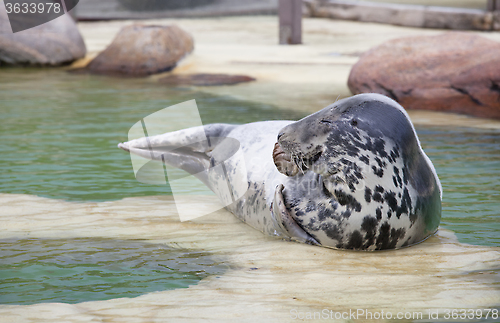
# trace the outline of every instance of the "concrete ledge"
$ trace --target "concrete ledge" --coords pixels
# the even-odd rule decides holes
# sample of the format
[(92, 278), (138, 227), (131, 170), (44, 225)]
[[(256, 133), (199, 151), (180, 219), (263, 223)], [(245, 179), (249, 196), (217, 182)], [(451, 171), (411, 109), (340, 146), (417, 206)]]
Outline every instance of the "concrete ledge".
[(381, 23), (411, 27), (444, 29), (465, 30), (481, 30), (485, 31), (494, 30), (500, 30), (500, 12), (493, 12), (477, 9), (455, 8), (415, 5), (387, 4), (358, 1), (326, 0), (306, 0), (305, 3), (308, 13), (312, 17), (316, 17), (367, 22)]

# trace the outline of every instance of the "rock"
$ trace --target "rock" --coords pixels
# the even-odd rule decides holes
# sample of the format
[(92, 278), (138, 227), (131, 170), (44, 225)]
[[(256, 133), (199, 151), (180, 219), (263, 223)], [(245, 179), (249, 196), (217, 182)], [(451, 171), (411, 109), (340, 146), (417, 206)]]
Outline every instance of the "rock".
[(186, 32), (174, 25), (169, 26), (141, 25), (130, 25), (122, 28), (109, 46), (87, 65), (87, 69), (92, 73), (116, 75), (144, 76), (167, 71), (172, 70), (180, 60), (188, 54), (193, 51), (194, 46), (192, 37)]
[(4, 4), (0, 4), (0, 65), (26, 65), (55, 66), (69, 63), (85, 56), (86, 52), (86, 48), (83, 39), (71, 17), (67, 13), (44, 24), (25, 30), (19, 32), (13, 33), (9, 21)]
[(421, 109), (461, 113), (481, 117), (500, 119), (500, 43), (472, 34), (456, 32), (434, 36), (423, 36), (398, 39), (387, 42), (366, 52), (352, 68), (348, 81), (349, 88), (354, 94), (372, 92), (384, 94), (394, 99), (406, 108), (411, 109)]
[(170, 85), (182, 85), (205, 86), (210, 86), (231, 85), (246, 82), (254, 81), (255, 79), (251, 77), (243, 75), (212, 74), (191, 74), (189, 75), (170, 75), (159, 80), (162, 83)]

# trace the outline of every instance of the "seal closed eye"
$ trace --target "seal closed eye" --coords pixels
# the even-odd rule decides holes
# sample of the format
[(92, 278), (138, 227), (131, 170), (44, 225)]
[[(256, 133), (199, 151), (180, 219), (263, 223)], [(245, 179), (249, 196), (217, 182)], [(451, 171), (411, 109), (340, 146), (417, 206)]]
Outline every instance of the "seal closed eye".
[[(242, 151), (248, 179), (248, 189), (241, 198), (226, 207), (241, 220), (262, 232), (310, 244), (342, 249), (371, 250), (396, 249), (423, 241), (437, 230), (441, 215), (441, 186), (433, 165), (422, 149), (411, 121), (402, 107), (393, 100), (378, 94), (361, 94), (337, 102), (296, 122), (288, 121), (271, 121), (251, 123), (238, 126), (221, 124), (204, 126), (208, 138), (226, 137), (238, 140)], [(185, 151), (185, 162), (182, 156), (164, 156), (165, 163), (199, 174), (200, 167), (208, 170), (207, 156), (218, 164), (223, 161), (212, 147), (196, 147), (196, 153)], [(193, 129), (151, 137), (150, 143), (160, 146), (180, 144)], [(136, 154), (145, 144), (145, 140), (140, 139), (118, 145), (124, 149)], [(237, 180), (238, 172), (231, 171), (238, 161), (231, 160), (226, 163), (229, 184)], [(213, 180), (209, 178), (199, 178), (212, 189)]]

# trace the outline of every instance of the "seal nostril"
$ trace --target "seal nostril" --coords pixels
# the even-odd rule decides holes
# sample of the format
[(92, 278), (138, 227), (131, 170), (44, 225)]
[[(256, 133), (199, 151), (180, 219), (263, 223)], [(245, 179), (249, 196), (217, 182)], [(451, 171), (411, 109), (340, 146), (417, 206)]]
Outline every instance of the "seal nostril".
[(355, 119), (354, 118), (351, 122), (352, 127), (353, 126), (357, 126), (358, 125), (358, 121)]
[(277, 139), (279, 140), (284, 134), (284, 132), (280, 132), (282, 133), (279, 133)]

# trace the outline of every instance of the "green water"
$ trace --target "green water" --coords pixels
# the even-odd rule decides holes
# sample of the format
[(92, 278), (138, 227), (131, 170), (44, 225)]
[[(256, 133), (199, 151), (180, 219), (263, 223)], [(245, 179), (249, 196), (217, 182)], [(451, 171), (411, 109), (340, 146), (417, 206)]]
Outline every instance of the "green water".
[(455, 232), (461, 242), (478, 245), (500, 246), (500, 132), (467, 128), (428, 128), (416, 127), (423, 147), (435, 166), (443, 187), (442, 219), (441, 226)]
[[(142, 184), (135, 180), (128, 154), (116, 148), (116, 143), (127, 140), (128, 129), (143, 117), (171, 105), (196, 98), (203, 123), (221, 122), (238, 123), (275, 119), (299, 119), (303, 114), (278, 109), (272, 106), (205, 94), (184, 88), (170, 88), (145, 80), (121, 79), (87, 75), (74, 75), (52, 70), (33, 70), (5, 69), (0, 72), (0, 111), (2, 118), (0, 149), (1, 162), (0, 183), (0, 192), (30, 194), (73, 201), (100, 201), (121, 199), (126, 197), (170, 194), (170, 187)], [(424, 148), (434, 163), (444, 188), (442, 227), (453, 230), (462, 242), (492, 246), (500, 246), (499, 224), (500, 196), (500, 132), (453, 128), (433, 128), (417, 127)]]
[(0, 304), (20, 304), (24, 305), (45, 302), (76, 303), (86, 301), (104, 300), (121, 297), (135, 297), (150, 292), (161, 291), (188, 287), (211, 275), (221, 275), (228, 267), (214, 260), (209, 253), (183, 249), (176, 249), (163, 245), (131, 240), (91, 239), (80, 238), (59, 240), (40, 239), (0, 240)]
[(300, 118), (300, 114), (284, 111), (278, 111), (271, 106), (239, 101), (225, 97), (217, 97), (181, 88), (171, 89), (146, 80), (120, 79), (87, 75), (73, 75), (58, 71), (29, 71), (17, 69), (5, 69), (0, 72), (0, 113), (2, 117), (0, 152), (1, 159), (0, 192), (30, 194), (73, 201), (101, 201), (121, 199), (126, 197), (171, 194), (170, 187), (141, 184), (135, 180), (129, 155), (116, 147), (119, 142), (127, 141), (128, 132), (131, 126), (146, 116), (169, 106), (192, 99), (196, 100), (203, 124), (218, 122), (237, 123), (273, 119)]

